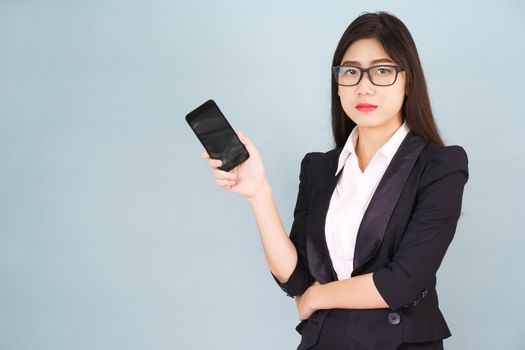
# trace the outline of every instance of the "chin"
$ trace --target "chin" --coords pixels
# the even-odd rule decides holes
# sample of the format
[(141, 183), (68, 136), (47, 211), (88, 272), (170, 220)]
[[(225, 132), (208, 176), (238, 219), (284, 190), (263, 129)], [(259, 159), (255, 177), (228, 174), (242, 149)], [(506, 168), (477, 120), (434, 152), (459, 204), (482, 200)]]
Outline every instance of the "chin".
[(368, 114), (350, 117), (350, 118), (353, 122), (359, 126), (366, 127), (373, 127), (380, 126), (388, 122), (387, 120), (383, 120), (378, 117), (379, 116), (372, 114), (374, 113), (368, 113)]

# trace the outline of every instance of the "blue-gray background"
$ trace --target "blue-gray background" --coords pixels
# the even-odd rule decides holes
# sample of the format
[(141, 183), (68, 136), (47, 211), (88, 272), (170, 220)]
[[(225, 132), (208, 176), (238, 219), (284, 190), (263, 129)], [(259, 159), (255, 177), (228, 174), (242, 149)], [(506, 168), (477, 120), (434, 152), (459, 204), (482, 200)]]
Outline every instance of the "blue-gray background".
[(461, 144), (469, 155), (470, 179), (465, 189), (463, 212), (455, 238), (440, 269), (438, 283), (440, 303), (453, 335), (444, 342), (447, 349), (525, 349), (524, 269), (523, 201), (525, 109), (523, 102), (525, 10), (523, 1), (434, 1), (292, 1), (288, 2), (206, 1), (1, 1), (0, 13), (0, 349), (295, 349), (299, 341), (295, 303), (278, 288), (268, 272), (251, 208), (245, 199), (215, 185), (210, 169), (200, 155), (202, 147), (184, 120), (186, 113), (209, 98), (215, 99), (235, 129), (244, 131), (260, 150), (284, 225), (291, 227), (297, 190), (300, 160), (307, 151), (330, 151), (329, 92), (331, 59), (338, 40), (349, 23), (363, 11), (388, 10), (400, 17), (411, 30), (421, 56), (438, 125), (447, 144)]

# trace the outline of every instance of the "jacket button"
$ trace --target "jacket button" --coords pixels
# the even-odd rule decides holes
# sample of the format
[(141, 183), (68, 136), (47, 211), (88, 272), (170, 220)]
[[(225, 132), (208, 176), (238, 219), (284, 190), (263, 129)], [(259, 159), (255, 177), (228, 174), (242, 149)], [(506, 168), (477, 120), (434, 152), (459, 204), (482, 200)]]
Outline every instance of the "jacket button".
[(397, 313), (393, 312), (388, 314), (388, 320), (390, 324), (395, 325), (399, 324), (401, 320), (400, 315)]
[(416, 306), (419, 304), (420, 300), (420, 298), (416, 298), (413, 302), (414, 303), (411, 305)]
[(426, 289), (421, 292), (421, 296), (422, 298), (426, 298), (426, 297), (428, 294), (428, 289)]

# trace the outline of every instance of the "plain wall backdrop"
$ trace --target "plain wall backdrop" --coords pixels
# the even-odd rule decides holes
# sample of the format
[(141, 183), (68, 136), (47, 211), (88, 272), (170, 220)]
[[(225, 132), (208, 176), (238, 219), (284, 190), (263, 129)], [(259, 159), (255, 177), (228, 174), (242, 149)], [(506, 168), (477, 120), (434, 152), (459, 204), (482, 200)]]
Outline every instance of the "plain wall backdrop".
[(418, 46), (437, 123), (446, 143), (463, 145), (469, 157), (470, 178), (464, 191), (463, 212), (454, 239), (437, 276), (440, 305), (453, 335), (445, 341), (445, 349), (525, 349), (524, 262), (524, 158), (525, 5), (523, 1), (175, 1), (0, 1), (0, 349), (296, 349), (300, 339), (294, 328), (299, 321), (294, 301), (286, 296), (273, 281), (265, 262), (256, 224), (248, 200), (217, 186), (201, 154), (203, 148), (184, 120), (185, 114), (209, 98), (214, 99), (236, 130), (243, 130), (260, 150), (285, 228), (290, 229), (298, 189), (300, 162), (306, 152), (333, 149), (330, 127), (330, 69), (333, 52), (345, 28), (363, 11), (387, 10), (400, 18), (409, 28)]

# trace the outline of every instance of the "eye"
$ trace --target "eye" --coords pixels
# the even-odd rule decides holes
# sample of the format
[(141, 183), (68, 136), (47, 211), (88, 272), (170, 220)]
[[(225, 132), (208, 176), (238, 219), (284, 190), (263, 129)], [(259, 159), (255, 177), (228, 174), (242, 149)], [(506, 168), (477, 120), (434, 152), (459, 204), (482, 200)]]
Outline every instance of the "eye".
[(381, 75), (387, 75), (392, 73), (393, 71), (394, 70), (390, 67), (377, 67), (376, 72), (380, 74)]
[(348, 67), (349, 68), (344, 68), (343, 72), (345, 75), (349, 75), (351, 76), (356, 75), (358, 74), (358, 70), (354, 68)]

